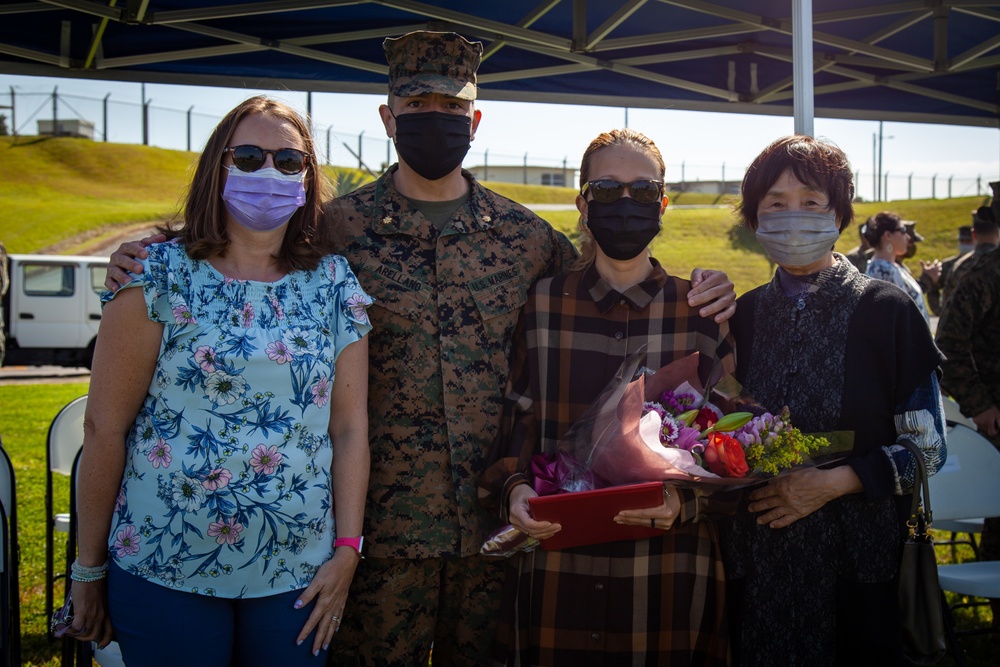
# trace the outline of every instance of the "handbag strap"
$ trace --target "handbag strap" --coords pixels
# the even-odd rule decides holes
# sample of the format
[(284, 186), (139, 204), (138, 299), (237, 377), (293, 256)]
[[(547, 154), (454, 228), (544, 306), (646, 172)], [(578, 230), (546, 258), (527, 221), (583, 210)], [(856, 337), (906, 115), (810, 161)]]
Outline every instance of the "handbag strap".
[[(907, 523), (911, 530), (915, 530), (919, 527), (922, 534), (932, 524), (932, 512), (930, 498), (928, 477), (923, 453), (916, 444), (906, 439), (900, 439), (896, 444), (905, 447), (911, 454), (916, 462), (915, 470), (913, 496), (911, 504), (910, 516)], [(923, 497), (923, 510), (921, 513), (921, 492)]]

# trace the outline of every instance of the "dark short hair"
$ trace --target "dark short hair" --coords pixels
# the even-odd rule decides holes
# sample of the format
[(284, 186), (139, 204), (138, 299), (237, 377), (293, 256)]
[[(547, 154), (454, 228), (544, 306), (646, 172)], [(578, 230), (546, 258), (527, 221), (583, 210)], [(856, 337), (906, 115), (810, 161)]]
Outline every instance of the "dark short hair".
[(874, 247), (878, 246), (882, 237), (886, 233), (896, 232), (902, 226), (902, 219), (897, 213), (890, 211), (882, 211), (874, 215), (870, 216), (866, 222), (866, 237), (870, 245)]
[(311, 270), (317, 267), (321, 257), (332, 252), (331, 231), (323, 216), (322, 207), (331, 196), (332, 189), (317, 160), (316, 149), (308, 124), (298, 113), (285, 103), (262, 96), (255, 96), (244, 101), (231, 110), (213, 130), (201, 154), (185, 200), (184, 218), (179, 227), (165, 232), (169, 237), (181, 239), (189, 256), (197, 260), (225, 254), (230, 242), (227, 231), (226, 210), (221, 196), (223, 184), (221, 164), (224, 153), (237, 126), (246, 117), (255, 114), (272, 116), (291, 123), (302, 137), (304, 152), (309, 155), (305, 178), (306, 202), (291, 217), (280, 249), (276, 258), (283, 270)]
[(973, 231), (978, 235), (990, 235), (997, 234), (1000, 229), (1000, 225), (991, 218), (976, 217), (972, 226)]
[(745, 226), (756, 231), (758, 224), (757, 213), (760, 203), (768, 191), (785, 171), (791, 170), (799, 181), (827, 195), (842, 232), (853, 220), (854, 181), (852, 169), (845, 153), (833, 143), (822, 141), (806, 135), (794, 135), (781, 138), (773, 142), (758, 155), (747, 169), (741, 188), (741, 198), (736, 210)]

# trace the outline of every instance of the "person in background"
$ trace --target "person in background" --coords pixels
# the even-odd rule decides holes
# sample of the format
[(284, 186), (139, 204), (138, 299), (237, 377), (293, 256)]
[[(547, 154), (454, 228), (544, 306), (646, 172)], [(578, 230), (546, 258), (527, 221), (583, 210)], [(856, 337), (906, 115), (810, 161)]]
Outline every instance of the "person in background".
[[(889, 284), (860, 275), (846, 258), (831, 249), (853, 218), (853, 172), (845, 154), (831, 143), (798, 134), (776, 140), (755, 159), (744, 176), (739, 214), (778, 267), (772, 281), (741, 296), (731, 325), (737, 344), (737, 377), (746, 392), (773, 414), (788, 406), (793, 424), (805, 433), (853, 431), (854, 450), (840, 465), (792, 472), (750, 491), (732, 521), (724, 521), (723, 539), (735, 664), (749, 666), (901, 665), (902, 661), (897, 571), (916, 464), (909, 450), (895, 443), (908, 439), (922, 450), (930, 474), (945, 462), (944, 419), (936, 372), (941, 359), (924, 320), (911, 298)], [(906, 234), (896, 220), (890, 235), (901, 248)]]
[(319, 169), (308, 124), (286, 104), (254, 96), (230, 111), (212, 133), (199, 159), (179, 226), (163, 230), (169, 241), (150, 246), (139, 269), (124, 290), (108, 295), (95, 350), (79, 471), (79, 556), (70, 573), (75, 616), (68, 635), (105, 645), (114, 637), (130, 665), (313, 665), (336, 635), (357, 563), (369, 466), (367, 396), (367, 308), (371, 302), (343, 257), (329, 253), (330, 235), (321, 213), (329, 189)]
[(888, 211), (882, 211), (866, 220), (866, 232), (869, 242), (875, 250), (866, 270), (868, 276), (894, 284), (908, 294), (915, 304), (929, 326), (930, 322), (929, 315), (920, 286), (907, 271), (900, 268), (897, 260), (903, 256), (912, 242), (898, 214)]
[(993, 218), (993, 212), (989, 207), (983, 206), (978, 209), (974, 218), (972, 228), (972, 237), (974, 246), (972, 251), (956, 260), (942, 289), (941, 298), (941, 304), (942, 312), (947, 309), (951, 296), (964, 278), (976, 269), (982, 257), (997, 250), (1000, 239), (1000, 226)]
[[(434, 662), (477, 667), (489, 661), (506, 565), (478, 555), (484, 539), (500, 524), (497, 516), (480, 507), (476, 486), (499, 428), (514, 329), (529, 288), (538, 279), (567, 271), (578, 255), (569, 240), (528, 209), (486, 188), (461, 166), (483, 116), (475, 104), (482, 45), (450, 32), (417, 31), (383, 43), (389, 71), (388, 98), (378, 111), (400, 160), (375, 182), (331, 202), (325, 214), (336, 247), (358, 271), (359, 281), (376, 300), (371, 309), (369, 416), (372, 465), (365, 519), (366, 558), (355, 576), (343, 626), (330, 652), (333, 665), (426, 665), (433, 645)], [(721, 322), (732, 315), (736, 295), (725, 273), (694, 269), (688, 303), (702, 315)], [(128, 243), (112, 256), (108, 287), (115, 287), (142, 247)]]
[[(647, 248), (661, 229), (661, 217), (667, 205), (663, 182), (665, 170), (662, 154), (648, 137), (626, 128), (599, 135), (585, 151), (580, 169), (579, 228), (583, 241), (582, 256), (570, 274), (540, 280), (531, 291), (523, 315), (525, 336), (518, 341), (525, 363), (517, 369), (507, 401), (513, 414), (506, 455), (495, 467), (519, 472), (498, 479), (493, 491), (513, 526), (540, 540), (558, 533), (559, 526), (532, 518), (528, 499), (538, 495), (531, 486), (529, 463), (533, 454), (555, 455), (558, 442), (603, 391), (626, 359), (645, 348), (645, 366), (655, 369), (699, 351), (699, 374), (704, 385), (734, 370), (734, 344), (725, 325), (703, 318), (685, 301), (692, 283), (667, 274)], [(518, 557), (520, 572), (508, 585), (495, 662), (510, 665), (632, 664), (727, 665), (728, 651), (724, 602), (724, 576), (716, 527), (706, 519), (706, 495), (665, 483), (663, 505), (645, 510), (622, 511), (617, 520), (624, 524), (651, 526), (664, 532), (660, 536), (556, 550), (536, 550)]]
[[(918, 281), (927, 298), (927, 302), (931, 313), (938, 316), (942, 314), (942, 289), (947, 282), (956, 262), (963, 256), (973, 250), (974, 246), (972, 239), (972, 225), (964, 225), (958, 228), (958, 253), (940, 261), (941, 266), (940, 271), (936, 279), (925, 271), (921, 273)], [(974, 210), (973, 215), (973, 222), (977, 218)]]
[[(976, 260), (975, 267), (960, 280), (951, 294), (937, 327), (936, 342), (947, 359), (942, 365), (942, 389), (956, 400), (963, 414), (973, 419), (980, 433), (987, 437), (994, 446), (1000, 448), (1000, 344), (1000, 251), (992, 250)], [(1000, 560), (1000, 516), (985, 519), (980, 542), (979, 560)], [(1000, 627), (1000, 599), (990, 599), (993, 627)]]
[[(902, 220), (910, 241), (906, 253), (901, 257), (897, 258), (896, 262), (900, 269), (912, 277), (912, 273), (903, 260), (915, 257), (919, 244), (926, 239), (916, 230), (916, 221), (908, 220)], [(939, 281), (942, 268), (941, 261), (936, 258), (930, 261), (919, 260), (921, 271), (920, 275), (916, 280), (922, 291), (926, 292), (924, 284), (935, 284)]]
[(865, 273), (869, 261), (874, 251), (866, 237), (866, 224), (862, 223), (858, 228), (859, 241), (859, 245), (844, 254), (860, 273)]

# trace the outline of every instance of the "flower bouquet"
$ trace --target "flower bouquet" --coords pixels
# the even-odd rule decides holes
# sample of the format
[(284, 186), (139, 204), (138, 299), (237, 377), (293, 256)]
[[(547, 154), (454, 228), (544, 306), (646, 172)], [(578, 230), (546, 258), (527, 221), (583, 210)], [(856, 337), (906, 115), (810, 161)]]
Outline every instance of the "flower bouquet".
[[(530, 461), (535, 490), (540, 496), (596, 490), (655, 481), (664, 481), (709, 492), (722, 488), (735, 489), (788, 473), (795, 469), (831, 462), (847, 455), (853, 447), (853, 434), (843, 432), (806, 435), (792, 425), (787, 407), (775, 416), (742, 395), (742, 389), (731, 375), (721, 379), (705, 390), (698, 377), (699, 357), (698, 352), (675, 361), (654, 372), (641, 367), (646, 354), (642, 350), (626, 360), (609, 385), (559, 441), (555, 455), (536, 454)], [(532, 542), (505, 550), (505, 543), (494, 541), (486, 555), (504, 555), (538, 546)], [(519, 532), (504, 534), (516, 538)]]
[(611, 384), (558, 443), (560, 454), (580, 463), (577, 467), (561, 464), (570, 474), (544, 480), (549, 488), (572, 491), (658, 480), (693, 487), (742, 487), (805, 466), (811, 466), (841, 458), (853, 448), (853, 436), (847, 433), (804, 434), (792, 425), (787, 407), (776, 416), (741, 396), (741, 386), (728, 376), (706, 391), (697, 377), (698, 352), (673, 362), (653, 373), (639, 368), (644, 355), (640, 352), (626, 361)]

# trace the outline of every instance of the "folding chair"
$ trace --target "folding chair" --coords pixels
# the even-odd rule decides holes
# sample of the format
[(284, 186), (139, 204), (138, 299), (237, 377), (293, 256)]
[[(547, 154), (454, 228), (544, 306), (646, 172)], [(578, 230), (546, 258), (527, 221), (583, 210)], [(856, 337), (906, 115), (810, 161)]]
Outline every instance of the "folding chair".
[[(988, 440), (977, 432), (962, 425), (957, 424), (950, 427), (947, 438), (948, 455), (946, 463), (929, 481), (934, 516), (932, 526), (936, 528), (940, 522), (985, 517), (1000, 517), (1000, 454)], [(950, 591), (965, 596), (980, 598), (1000, 598), (1000, 561), (982, 561), (937, 566), (942, 591)], [(963, 603), (951, 606), (948, 615), (949, 633), (956, 662), (962, 664), (961, 654), (956, 639), (960, 636), (990, 632), (990, 629), (955, 631), (951, 609), (976, 603)]]
[[(76, 458), (83, 445), (83, 422), (87, 398), (83, 396), (73, 400), (63, 407), (53, 420), (49, 428), (47, 444), (46, 513), (46, 593), (45, 619), (51, 618), (54, 608), (55, 589), (57, 580), (64, 579), (64, 586), (59, 599), (61, 605), (66, 593), (67, 569), (55, 573), (55, 532), (68, 533), (64, 562), (71, 563), (76, 552), (75, 533), (70, 530), (70, 512), (55, 513), (53, 473), (72, 477)], [(65, 502), (72, 505), (72, 495)]]
[(944, 411), (946, 421), (950, 424), (960, 424), (969, 428), (974, 431), (977, 431), (977, 427), (972, 419), (963, 415), (957, 402), (948, 396), (942, 395), (942, 400)]
[[(976, 534), (981, 533), (984, 521), (983, 517), (949, 520), (944, 519), (938, 520), (935, 516), (934, 529), (938, 532), (951, 534), (948, 539), (936, 539), (935, 544), (940, 545), (952, 545), (952, 557), (957, 557), (956, 546), (963, 544), (969, 545), (976, 559), (979, 560), (979, 545), (976, 539)], [(973, 431), (978, 431), (975, 422), (961, 414), (955, 401), (947, 397), (942, 397), (945, 409), (946, 423), (949, 428), (956, 425), (962, 425)]]
[(19, 555), (17, 532), (16, 492), (13, 466), (8, 455), (0, 442), (0, 543), (0, 623), (0, 665), (7, 667), (19, 666), (21, 662), (20, 635), (20, 611), (18, 573)]

